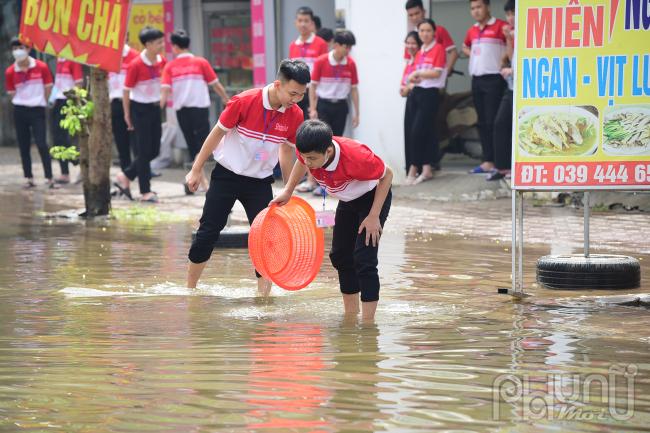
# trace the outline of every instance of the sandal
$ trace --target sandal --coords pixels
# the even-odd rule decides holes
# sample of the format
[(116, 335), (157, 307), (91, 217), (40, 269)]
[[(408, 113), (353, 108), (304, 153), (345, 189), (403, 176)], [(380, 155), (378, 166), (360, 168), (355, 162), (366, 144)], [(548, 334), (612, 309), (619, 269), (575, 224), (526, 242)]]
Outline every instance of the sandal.
[(142, 196), (139, 200), (139, 202), (144, 203), (151, 203), (155, 204), (160, 202), (156, 193), (152, 193), (152, 194), (149, 198), (145, 199), (142, 198)]
[(59, 189), (62, 187), (54, 181), (53, 180), (49, 180), (47, 183), (47, 188), (50, 189)]
[(55, 183), (61, 185), (69, 184), (70, 182), (70, 180), (68, 179), (58, 178), (54, 180)]
[(405, 186), (412, 186), (416, 180), (417, 178), (416, 176), (412, 176), (408, 175), (404, 183)]
[(32, 188), (36, 187), (36, 185), (33, 180), (29, 179), (28, 179), (26, 183), (23, 185), (23, 189), (32, 189)]
[(413, 183), (413, 185), (417, 185), (424, 182), (429, 181), (433, 179), (433, 176), (425, 176), (424, 174), (420, 174), (415, 180)]
[(316, 190), (317, 185), (309, 183), (308, 181), (304, 181), (296, 187), (296, 191), (301, 193), (305, 193), (312, 192), (315, 188)]
[(129, 187), (124, 187), (117, 182), (113, 182), (113, 185), (119, 190), (121, 194), (127, 197), (130, 201), (131, 201), (135, 200), (133, 198)]

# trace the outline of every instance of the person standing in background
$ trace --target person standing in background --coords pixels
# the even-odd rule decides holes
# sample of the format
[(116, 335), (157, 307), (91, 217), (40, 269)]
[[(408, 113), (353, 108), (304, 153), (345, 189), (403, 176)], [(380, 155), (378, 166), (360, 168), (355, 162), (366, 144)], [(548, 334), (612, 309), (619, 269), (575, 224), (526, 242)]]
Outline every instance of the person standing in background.
[(120, 164), (122, 171), (126, 170), (131, 164), (131, 152), (135, 150), (134, 133), (128, 129), (124, 118), (123, 101), (124, 80), (129, 63), (141, 53), (125, 44), (122, 50), (122, 61), (120, 73), (113, 72), (109, 72), (109, 96), (111, 107), (112, 132), (118, 153)]
[(483, 154), (482, 163), (469, 172), (471, 173), (488, 173), (494, 169), (494, 147), (493, 143), (494, 121), (506, 84), (500, 73), (502, 58), (506, 51), (506, 41), (503, 28), (507, 26), (506, 22), (491, 16), (489, 4), (491, 0), (470, 0), (471, 15), (477, 22), (468, 29), (463, 46), (463, 51), (469, 58), (469, 72), (472, 77), (472, 91), (475, 107), (478, 117), (478, 125)]
[(405, 162), (407, 177), (412, 166), (416, 167), (411, 174), (411, 178), (408, 182), (413, 182), (417, 174), (417, 168), (413, 159), (414, 151), (414, 146), (411, 138), (411, 134), (413, 122), (413, 102), (412, 91), (415, 85), (414, 83), (408, 81), (411, 74), (415, 69), (415, 58), (422, 45), (422, 42), (419, 37), (418, 32), (412, 31), (407, 34), (405, 41), (405, 48), (411, 56), (407, 62), (404, 69), (400, 86), (400, 95), (406, 98), (404, 121)]
[(513, 79), (512, 61), (514, 50), (515, 0), (508, 0), (505, 5), (504, 8), (508, 25), (503, 27), (504, 35), (506, 39), (506, 52), (503, 58), (501, 73), (507, 84), (495, 118), (494, 131), (495, 169), (487, 176), (487, 180), (491, 181), (509, 177), (511, 172), (512, 136)]
[[(64, 93), (74, 88), (83, 86), (83, 73), (81, 64), (62, 58), (58, 58), (57, 61), (55, 77), (54, 79), (55, 99), (52, 116), (52, 129), (53, 145), (68, 147), (71, 145), (71, 138), (67, 130), (61, 127), (60, 123), (63, 118), (61, 110), (66, 104), (67, 97)], [(61, 176), (55, 180), (56, 183), (63, 184), (67, 184), (70, 182), (69, 171), (69, 162), (64, 160), (59, 160)]]
[[(454, 42), (446, 28), (436, 23), (436, 29), (435, 38), (438, 44), (442, 45), (446, 53), (447, 77), (451, 75), (455, 64), (459, 56), (456, 46)], [(422, 0), (407, 0), (405, 7), (412, 30), (417, 31), (418, 24), (426, 18), (425, 12)], [(405, 48), (404, 57), (408, 62), (410, 56)]]
[(49, 69), (45, 63), (29, 56), (29, 48), (20, 41), (18, 37), (13, 37), (10, 42), (10, 46), (15, 62), (5, 70), (5, 86), (14, 107), (14, 121), (17, 139), (19, 146), (23, 171), (26, 181), (24, 188), (28, 189), (36, 186), (33, 176), (30, 148), (33, 139), (40, 155), (48, 187), (53, 189), (58, 187), (54, 181), (52, 174), (51, 159), (46, 139), (46, 105), (52, 89), (53, 78)]
[[(164, 67), (162, 74), (161, 88), (162, 94), (160, 103), (161, 109), (164, 109), (171, 91), (174, 107), (180, 128), (186, 141), (190, 158), (193, 162), (201, 147), (210, 132), (209, 113), (210, 99), (208, 86), (212, 88), (220, 96), (224, 108), (229, 99), (215, 72), (206, 59), (202, 57), (193, 55), (189, 50), (190, 39), (185, 30), (178, 30), (171, 34), (172, 51), (176, 57)], [(200, 184), (207, 192), (208, 182), (204, 175)], [(189, 189), (186, 183), (184, 183), (185, 195), (194, 194)]]

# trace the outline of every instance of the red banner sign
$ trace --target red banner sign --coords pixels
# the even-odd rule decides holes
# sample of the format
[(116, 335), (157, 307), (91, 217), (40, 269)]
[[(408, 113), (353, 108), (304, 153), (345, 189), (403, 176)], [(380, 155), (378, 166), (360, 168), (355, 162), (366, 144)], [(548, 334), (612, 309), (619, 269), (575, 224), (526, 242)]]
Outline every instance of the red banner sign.
[(20, 38), (26, 44), (46, 53), (110, 71), (119, 72), (122, 58), (122, 50), (126, 35), (129, 6), (129, 0), (23, 0), (20, 30)]

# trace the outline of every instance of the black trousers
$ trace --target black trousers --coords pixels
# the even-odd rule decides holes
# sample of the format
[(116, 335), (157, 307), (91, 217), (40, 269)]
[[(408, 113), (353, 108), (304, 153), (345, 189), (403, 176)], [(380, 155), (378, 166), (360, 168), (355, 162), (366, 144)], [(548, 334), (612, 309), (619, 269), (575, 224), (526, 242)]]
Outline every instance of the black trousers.
[(309, 89), (307, 88), (306, 92), (303, 98), (297, 105), (303, 110), (303, 114), (304, 120), (308, 120), (309, 118), (309, 109), (308, 111), (309, 105)]
[(505, 80), (498, 74), (492, 74), (490, 75), (476, 76), (472, 77), (472, 91), (475, 108), (478, 116), (478, 125), (483, 154), (483, 161), (488, 162), (494, 162), (494, 147), (493, 143), (494, 125), (494, 120), (501, 101), (506, 84)]
[(121, 98), (116, 98), (111, 101), (111, 109), (112, 131), (118, 154), (121, 169), (124, 171), (131, 165), (132, 160), (131, 153), (135, 151), (135, 135), (133, 131), (129, 131), (126, 123), (124, 119), (124, 112)]
[(209, 189), (208, 189), (199, 228), (189, 251), (188, 258), (193, 263), (202, 263), (208, 260), (212, 253), (214, 245), (227, 222), (228, 217), (236, 201), (240, 201), (244, 208), (248, 219), (251, 224), (260, 211), (266, 208), (273, 197), (271, 185), (273, 181), (273, 176), (263, 179), (253, 178), (236, 174), (222, 166), (217, 164), (212, 172)]
[(52, 179), (52, 174), (51, 159), (46, 139), (46, 122), (45, 107), (33, 107), (14, 105), (14, 122), (20, 153), (24, 176), (26, 178), (33, 178), (30, 149), (32, 138), (36, 144), (42, 163), (46, 179)]
[(318, 118), (332, 127), (333, 135), (338, 136), (342, 136), (345, 129), (345, 126), (349, 109), (347, 100), (341, 100), (337, 102), (331, 102), (331, 101), (319, 98), (317, 104)]
[[(380, 286), (377, 267), (378, 263), (378, 246), (365, 245), (366, 231), (358, 235), (358, 230), (361, 223), (368, 215), (373, 204), (376, 188), (356, 199), (348, 202), (339, 201), (336, 211), (330, 259), (333, 266), (338, 272), (340, 289), (343, 294), (355, 294), (361, 292), (361, 302), (372, 302), (378, 300)], [(382, 228), (389, 214), (392, 198), (392, 192), (389, 192), (380, 212), (380, 221)]]
[(411, 146), (412, 164), (419, 168), (423, 165), (434, 165), (439, 163), (439, 145), (435, 122), (439, 106), (439, 88), (427, 88), (415, 87), (412, 91), (410, 98), (412, 98), (412, 120), (410, 132), (410, 140), (409, 145)]
[(151, 192), (150, 185), (151, 174), (150, 163), (158, 154), (160, 149), (161, 132), (161, 110), (158, 102), (146, 104), (131, 101), (131, 118), (135, 130), (136, 156), (131, 164), (123, 173), (131, 180), (138, 178), (140, 193), (145, 194)]
[(413, 110), (414, 100), (412, 92), (407, 96), (406, 100), (404, 118), (404, 132), (405, 154), (405, 166), (407, 174), (411, 165), (416, 165), (414, 161), (414, 149), (411, 135), (413, 126), (414, 114)]
[(512, 141), (512, 127), (513, 91), (506, 88), (502, 97), (500, 105), (495, 118), (494, 127), (494, 160), (496, 168), (502, 170), (509, 170), (511, 167)]
[(204, 141), (210, 133), (209, 112), (209, 108), (188, 107), (184, 107), (176, 111), (178, 122), (187, 144), (188, 149), (191, 160), (193, 161), (200, 150)]

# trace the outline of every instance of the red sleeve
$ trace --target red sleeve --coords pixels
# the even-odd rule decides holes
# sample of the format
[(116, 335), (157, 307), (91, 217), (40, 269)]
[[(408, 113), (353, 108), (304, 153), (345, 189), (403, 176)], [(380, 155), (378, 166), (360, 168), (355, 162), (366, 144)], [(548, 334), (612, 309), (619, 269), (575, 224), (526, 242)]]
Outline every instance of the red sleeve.
[(438, 32), (437, 30), (438, 36), (438, 43), (440, 43), (445, 50), (445, 51), (449, 49), (450, 48), (455, 46), (454, 42), (448, 31), (443, 27), (438, 27)]
[(301, 155), (299, 151), (296, 148), (296, 154), (297, 158), (300, 162), (301, 164), (305, 165), (305, 163), (304, 159)]
[(72, 64), (72, 75), (75, 82), (82, 81), (83, 79), (83, 74), (82, 65), (78, 63), (74, 62)]
[(471, 47), (472, 43), (471, 37), (470, 32), (471, 34), (471, 28), (467, 30), (466, 36), (464, 42), (464, 46), (469, 47)]
[(362, 181), (371, 180), (376, 180), (380, 179), (384, 176), (386, 167), (383, 161), (365, 145), (359, 145), (349, 157), (350, 161), (350, 175), (356, 180)]
[(204, 59), (202, 63), (203, 74), (205, 81), (209, 84), (210, 84), (218, 80), (218, 77), (214, 70), (211, 66), (208, 61)]
[(171, 86), (171, 74), (170, 69), (171, 71), (172, 62), (166, 64), (164, 68), (162, 69), (161, 78), (161, 85), (166, 87)]
[(53, 84), (53, 77), (49, 68), (45, 63), (41, 63), (40, 65), (42, 72), (44, 85), (49, 85)]
[(136, 61), (134, 60), (128, 64), (124, 85), (124, 89), (132, 89), (137, 83), (138, 79), (138, 70), (136, 66)]
[(15, 92), (16, 90), (14, 78), (14, 71), (12, 67), (6, 69), (5, 74), (5, 85), (7, 92)]
[(437, 68), (444, 69), (446, 65), (446, 52), (442, 46), (441, 44), (438, 49), (434, 51), (433, 55), (432, 64), (434, 68)]
[(322, 57), (318, 57), (314, 63), (311, 76), (311, 81), (314, 82), (318, 83), (320, 80), (322, 73), (322, 66), (323, 62), (321, 58)]
[(350, 62), (351, 76), (351, 84), (353, 85), (357, 85), (359, 81), (358, 80), (358, 76), (357, 72), (356, 63), (353, 61)]
[(241, 99), (238, 94), (231, 98), (222, 112), (219, 118), (218, 123), (224, 129), (229, 130), (235, 127), (239, 123), (241, 115), (242, 108), (242, 104)]

